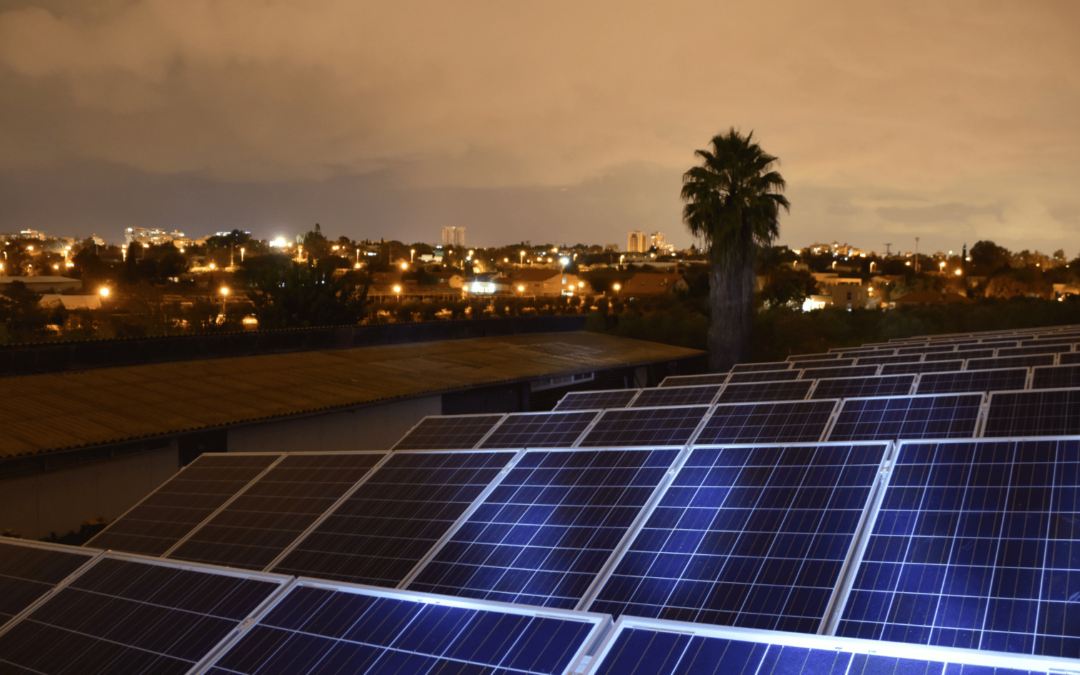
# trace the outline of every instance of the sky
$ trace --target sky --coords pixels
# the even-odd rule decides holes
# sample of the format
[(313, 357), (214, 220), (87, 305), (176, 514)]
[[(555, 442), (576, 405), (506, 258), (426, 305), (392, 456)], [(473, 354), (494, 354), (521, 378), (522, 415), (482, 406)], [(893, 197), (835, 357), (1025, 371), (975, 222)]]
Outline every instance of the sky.
[(629, 230), (661, 231), (680, 248), (692, 242), (681, 220), (680, 179), (712, 137), (735, 127), (778, 158), (792, 210), (781, 218), (779, 243), (796, 247), (836, 241), (869, 250), (904, 250), (946, 251), (989, 239), (1009, 249), (1080, 252), (1080, 2), (961, 0), (890, 3), (840, 0), (702, 1), (306, 0), (81, 0), (67, 3), (0, 0), (0, 233), (32, 227), (57, 236), (99, 236), (118, 242), (126, 226), (175, 228), (195, 237), (238, 227), (263, 238), (305, 232), (317, 223), (332, 236), (438, 243), (441, 226), (466, 226), (468, 245), (613, 243), (625, 248)]

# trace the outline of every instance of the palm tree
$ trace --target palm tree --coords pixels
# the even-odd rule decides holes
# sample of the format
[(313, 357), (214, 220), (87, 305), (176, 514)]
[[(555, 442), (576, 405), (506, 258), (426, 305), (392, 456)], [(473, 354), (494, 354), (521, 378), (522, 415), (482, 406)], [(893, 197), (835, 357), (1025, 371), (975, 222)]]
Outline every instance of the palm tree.
[(725, 134), (712, 137), (710, 150), (697, 150), (695, 154), (703, 163), (684, 173), (681, 194), (684, 203), (683, 220), (693, 235), (703, 238), (711, 265), (710, 280), (711, 325), (708, 337), (709, 365), (711, 372), (722, 372), (748, 358), (752, 328), (757, 248), (769, 245), (779, 234), (778, 218), (780, 207), (789, 210), (790, 204), (781, 193), (786, 185), (781, 175), (772, 168), (778, 159), (764, 152), (756, 142), (752, 142), (753, 132), (744, 137), (733, 128)]

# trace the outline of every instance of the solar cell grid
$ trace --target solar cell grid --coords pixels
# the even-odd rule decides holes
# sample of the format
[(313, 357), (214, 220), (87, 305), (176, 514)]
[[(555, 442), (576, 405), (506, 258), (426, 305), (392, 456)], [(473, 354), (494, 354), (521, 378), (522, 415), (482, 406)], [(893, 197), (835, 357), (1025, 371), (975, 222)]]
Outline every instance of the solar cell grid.
[(385, 457), (385, 453), (341, 453), (324, 454), (290, 454), (266, 473), (234, 500), (167, 554), (170, 558), (225, 565), (231, 567), (255, 570), (264, 569), (340, 498)]
[(1073, 335), (1062, 336), (1044, 337), (1039, 336), (1028, 338), (1021, 341), (1020, 347), (1026, 347), (1043, 345), (1062, 344), (1080, 344), (1080, 336)]
[(728, 383), (740, 383), (793, 380), (798, 379), (801, 373), (799, 369), (794, 370), (776, 371), (733, 373), (728, 379)]
[(279, 562), (272, 569), (279, 573), (388, 587), (397, 587), (515, 456), (516, 452), (441, 452), (411, 451), (393, 454), (375, 473), (344, 500)]
[(939, 394), (1024, 389), (1029, 371), (1025, 368), (1015, 368), (1011, 369), (964, 371), (956, 371), (941, 373), (927, 373), (922, 375), (917, 389), (917, 394)]
[(840, 635), (944, 646), (1075, 658), (1080, 651), (1080, 620), (1074, 610), (1080, 587), (1075, 561), (1080, 544), (1080, 530), (1073, 515), (1080, 500), (1080, 443), (1072, 439), (1036, 441), (983, 441), (959, 443), (910, 443), (901, 446), (838, 629)]
[(767, 362), (765, 363), (745, 363), (737, 364), (731, 368), (731, 372), (748, 372), (778, 370), (784, 370), (790, 368), (791, 362)]
[(867, 377), (843, 378), (819, 379), (811, 395), (812, 399), (838, 399), (860, 397), (905, 395), (910, 393), (916, 376), (912, 374), (898, 375)]
[(146, 559), (127, 559), (110, 555), (102, 557), (0, 636), (0, 661), (6, 672), (47, 673), (186, 673), (278, 589), (286, 578), (249, 577), (211, 569), (183, 569), (163, 562)]
[(718, 403), (784, 401), (803, 400), (813, 386), (813, 382), (809, 380), (794, 380), (796, 381), (730, 384), (725, 387), (717, 400)]
[(825, 615), (886, 451), (886, 443), (868, 445), (695, 448), (589, 609), (604, 613), (810, 633), (817, 631)]
[(1025, 346), (1009, 348), (1003, 348), (997, 350), (996, 356), (1001, 357), (1023, 356), (1041, 354), (1053, 354), (1072, 351), (1072, 344), (1064, 344), (1056, 343), (1054, 344)]
[(393, 450), (412, 449), (473, 449), (504, 416), (500, 415), (471, 415), (437, 416), (425, 418), (394, 446)]
[(280, 458), (280, 454), (230, 454), (203, 454), (88, 542), (87, 546), (155, 556), (161, 556)]
[(861, 366), (814, 368), (803, 368), (800, 378), (806, 380), (824, 378), (849, 377), (868, 377), (877, 375), (878, 371), (881, 366), (875, 365), (859, 365)]
[(679, 454), (679, 450), (577, 450), (569, 451), (529, 451), (475, 510), (406, 587), (412, 590), (573, 610), (578, 604)]
[(889, 356), (875, 356), (859, 357), (856, 362), (856, 366), (876, 365), (896, 363), (905, 363), (918, 362), (922, 360), (922, 353), (912, 353)]
[(669, 387), (711, 384), (722, 384), (729, 378), (726, 372), (721, 374), (716, 374), (689, 376), (670, 376), (664, 379), (659, 386), (662, 387)]
[(838, 353), (822, 353), (818, 354), (810, 354), (794, 355), (787, 357), (786, 361), (790, 362), (803, 361), (825, 360), (828, 359), (834, 360), (839, 358)]
[(834, 400), (813, 400), (809, 401), (733, 404), (718, 404), (695, 441), (695, 445), (738, 443), (784, 443), (815, 442), (820, 440), (838, 403)]
[(856, 363), (854, 358), (836, 358), (828, 361), (817, 359), (812, 360), (808, 359), (792, 359), (792, 369), (807, 368), (836, 368), (852, 366)]
[(969, 359), (966, 363), (965, 370), (993, 369), (1042, 366), (1055, 364), (1056, 354), (986, 358), (982, 359)]
[(473, 606), (449, 606), (434, 598), (355, 588), (337, 588), (308, 582), (294, 587), (205, 672), (215, 675), (263, 675), (271, 672), (304, 675), (339, 673), (422, 673), (427, 674), (554, 675), (564, 673), (576, 657), (587, 647), (601, 623), (597, 616), (549, 612), (540, 617), (512, 607), (478, 603)]
[(99, 552), (50, 546), (3, 537), (0, 541), (0, 629), (8, 621), (25, 610), (51, 590), (58, 584), (92, 559)]
[(964, 362), (961, 360), (927, 361), (907, 364), (889, 364), (881, 366), (881, 375), (893, 375), (917, 373), (938, 372), (957, 370), (961, 369)]
[(924, 356), (923, 362), (940, 361), (953, 361), (957, 359), (966, 359), (985, 358), (993, 356), (995, 350), (991, 349), (974, 349), (972, 350), (963, 350), (956, 352), (951, 352), (929, 353)]
[(892, 348), (886, 349), (872, 349), (839, 350), (840, 358), (855, 358), (871, 356), (891, 356), (896, 355), (897, 350)]
[(938, 353), (951, 352), (956, 350), (956, 344), (948, 344), (944, 345), (927, 345), (902, 347), (897, 350), (897, 354), (915, 354)]
[(517, 413), (508, 415), (495, 429), (481, 445), (482, 448), (568, 447), (572, 446), (598, 414), (596, 411), (567, 411), (547, 413)]
[(581, 392), (572, 392), (565, 395), (553, 409), (557, 411), (566, 410), (615, 408), (625, 407), (640, 390), (636, 389), (623, 389), (619, 390), (612, 390)]
[(1038, 390), (1019, 392), (996, 392), (991, 395), (987, 413), (987, 417), (982, 437), (1014, 437), (1060, 435), (1080, 433), (1080, 390), (1072, 389)]
[(1062, 365), (1080, 364), (1080, 352), (1074, 352), (1072, 353), (1063, 353), (1058, 355), (1058, 363)]
[(708, 405), (715, 399), (717, 394), (721, 389), (722, 385), (713, 384), (696, 386), (657, 388), (644, 389), (629, 407), (636, 408), (663, 406)]
[(834, 442), (936, 438), (974, 438), (983, 394), (967, 394), (883, 398), (845, 399), (827, 440)]
[(648, 408), (605, 411), (590, 431), (579, 443), (579, 447), (677, 446), (683, 445), (688, 441), (707, 411), (709, 406), (690, 406), (688, 407)]
[(1072, 388), (1080, 386), (1080, 365), (1064, 365), (1058, 366), (1037, 367), (1033, 369), (1033, 377), (1031, 389)]

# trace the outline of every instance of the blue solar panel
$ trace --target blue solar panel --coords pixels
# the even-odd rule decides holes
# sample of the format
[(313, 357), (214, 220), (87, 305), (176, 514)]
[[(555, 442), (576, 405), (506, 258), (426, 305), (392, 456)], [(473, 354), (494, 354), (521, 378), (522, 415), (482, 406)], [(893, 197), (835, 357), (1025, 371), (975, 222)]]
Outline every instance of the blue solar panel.
[(1058, 366), (1036, 367), (1033, 372), (1032, 389), (1071, 388), (1080, 386), (1080, 365), (1064, 365)]
[(892, 375), (959, 370), (963, 367), (963, 360), (951, 360), (941, 361), (925, 360), (922, 362), (903, 364), (888, 364), (881, 366), (881, 375)]
[(717, 406), (695, 441), (695, 445), (745, 443), (790, 443), (819, 441), (838, 402), (833, 400), (813, 400), (808, 401), (735, 404), (721, 404)]
[(775, 401), (789, 401), (805, 399), (814, 383), (809, 380), (797, 380), (793, 381), (748, 383), (729, 384), (725, 386), (716, 402), (720, 403), (758, 402)]
[(838, 368), (854, 366), (855, 362), (854, 358), (835, 358), (831, 359), (792, 359), (792, 369), (821, 368)]
[(1074, 516), (1080, 501), (1080, 442), (1075, 440), (916, 443), (902, 444), (838, 629), (840, 635), (926, 644), (1077, 658), (1080, 653), (1080, 616), (1076, 602), (1080, 595), (1080, 523)]
[(1003, 357), (1023, 356), (1041, 354), (1053, 354), (1072, 351), (1072, 347), (1071, 343), (1065, 344), (1054, 343), (1050, 344), (1045, 344), (1025, 345), (1020, 347), (1004, 348), (998, 349), (996, 356)]
[(1002, 654), (991, 655), (967, 650), (947, 650), (823, 636), (806, 636), (766, 631), (706, 627), (680, 622), (627, 618), (619, 621), (585, 671), (586, 675), (1028, 675), (1042, 675), (1074, 671), (1076, 663), (1065, 659), (1031, 659)]
[(580, 443), (580, 447), (656, 446), (680, 446), (688, 442), (695, 429), (708, 410), (708, 406), (681, 407), (614, 410), (606, 411)]
[(860, 356), (857, 360), (856, 365), (860, 366), (899, 363), (905, 363), (918, 362), (922, 360), (922, 354), (916, 353), (914, 354), (901, 354), (889, 356), (874, 356), (870, 355), (864, 356)]
[(969, 438), (974, 436), (983, 395), (979, 394), (853, 399), (844, 400), (836, 421), (827, 440), (834, 442), (935, 438)]
[(811, 633), (818, 630), (825, 615), (888, 446), (881, 443), (868, 445), (831, 445), (695, 448), (589, 609), (596, 612)]
[(925, 345), (902, 347), (897, 350), (897, 354), (924, 354), (955, 351), (956, 346), (952, 344), (944, 345)]
[(1058, 354), (1058, 363), (1062, 365), (1071, 364), (1080, 364), (1080, 352), (1075, 352), (1071, 353)]
[(762, 363), (747, 363), (737, 364), (731, 368), (731, 372), (746, 372), (783, 370), (791, 368), (791, 362), (764, 362)]
[(274, 673), (296, 675), (372, 673), (389, 674), (561, 675), (590, 643), (603, 621), (595, 615), (547, 612), (542, 617), (521, 609), (489, 603), (446, 603), (446, 599), (360, 588), (330, 587), (310, 581), (294, 587), (221, 656), (207, 672), (212, 675), (267, 675)]
[(638, 393), (640, 389), (623, 389), (617, 390), (588, 391), (584, 392), (571, 392), (565, 395), (553, 409), (557, 411), (571, 410), (614, 408), (625, 407)]
[(789, 356), (786, 360), (787, 362), (813, 361), (834, 360), (840, 358), (839, 353), (820, 353), (818, 354), (806, 354)]
[(718, 384), (706, 385), (679, 387), (652, 388), (642, 390), (641, 394), (634, 400), (630, 407), (635, 408), (662, 406), (681, 406), (702, 404), (709, 405), (723, 386)]
[(729, 376), (728, 373), (718, 373), (716, 374), (686, 376), (670, 376), (664, 379), (659, 386), (660, 388), (712, 384), (723, 384)]
[(866, 366), (830, 367), (826, 368), (803, 368), (800, 379), (834, 378), (847, 377), (869, 377), (874, 376), (878, 373), (879, 365), (868, 365)]
[(1026, 368), (1012, 368), (1014, 369), (990, 370), (958, 371), (939, 373), (927, 373), (922, 375), (917, 390), (917, 394), (932, 394), (955, 393), (1024, 389), (1028, 372)]
[(989, 348), (987, 349), (979, 349), (963, 350), (955, 352), (949, 352), (929, 353), (924, 356), (924, 362), (939, 361), (953, 361), (957, 359), (973, 359), (990, 357), (994, 355), (994, 349)]
[(519, 413), (508, 415), (481, 444), (482, 448), (567, 447), (571, 447), (596, 417), (598, 413), (594, 411), (583, 412), (561, 411), (548, 413)]
[(25, 610), (51, 590), (58, 584), (93, 558), (99, 552), (27, 542), (12, 538), (0, 537), (0, 629), (8, 621)]
[(419, 450), (430, 449), (473, 449), (504, 416), (500, 414), (496, 415), (473, 415), (435, 416), (425, 418), (394, 446), (394, 450), (409, 449)]
[(1080, 389), (1062, 390), (1038, 390), (1019, 392), (994, 393), (990, 399), (983, 437), (1038, 436), (1080, 434)]
[(656, 450), (534, 451), (527, 453), (407, 586), (413, 590), (566, 609), (574, 609), (673, 463), (679, 450)]
[(916, 376), (912, 374), (904, 375), (846, 378), (818, 379), (811, 398), (816, 399), (837, 399), (857, 397), (886, 396), (909, 394)]
[(753, 382), (776, 381), (793, 380), (798, 379), (801, 373), (799, 369), (794, 370), (776, 371), (744, 372), (731, 374), (727, 381), (730, 383), (744, 383)]
[(4, 672), (37, 673), (186, 673), (276, 591), (286, 578), (250, 578), (212, 569), (183, 569), (160, 562), (110, 557), (101, 558), (0, 636), (0, 667)]
[(399, 584), (498, 475), (517, 453), (511, 452), (431, 452), (412, 451), (396, 453), (349, 496), (272, 569), (280, 573), (392, 587)]
[(1054, 365), (1056, 354), (1038, 354), (1038, 355), (1003, 357), (998, 357), (967, 360), (965, 370), (994, 369)]

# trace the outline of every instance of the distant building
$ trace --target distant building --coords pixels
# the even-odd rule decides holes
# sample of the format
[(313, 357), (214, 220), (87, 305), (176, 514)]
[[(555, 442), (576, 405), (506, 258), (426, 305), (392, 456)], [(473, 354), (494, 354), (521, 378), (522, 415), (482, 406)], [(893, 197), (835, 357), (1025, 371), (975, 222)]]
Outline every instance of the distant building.
[(646, 272), (639, 272), (629, 279), (622, 287), (621, 294), (631, 297), (651, 295), (670, 294), (675, 292), (688, 290), (688, 286), (682, 275)]
[(191, 245), (191, 240), (185, 237), (184, 233), (175, 230), (170, 233), (164, 230), (157, 228), (129, 227), (125, 229), (125, 243), (130, 246), (134, 242), (147, 246), (152, 245), (156, 245), (173, 244), (176, 240), (180, 240), (187, 245)]
[(466, 227), (460, 227), (448, 226), (441, 229), (442, 241), (442, 246), (453, 246), (466, 247)]
[(585, 287), (584, 281), (572, 274), (565, 274), (560, 271), (549, 268), (517, 268), (507, 275), (510, 281), (512, 292), (526, 295), (541, 296), (556, 296), (567, 295), (577, 292), (583, 292)]
[(632, 253), (643, 253), (647, 251), (649, 246), (649, 240), (646, 234), (640, 231), (631, 231), (628, 236), (627, 252)]

